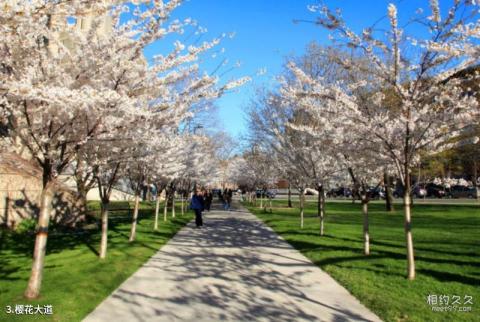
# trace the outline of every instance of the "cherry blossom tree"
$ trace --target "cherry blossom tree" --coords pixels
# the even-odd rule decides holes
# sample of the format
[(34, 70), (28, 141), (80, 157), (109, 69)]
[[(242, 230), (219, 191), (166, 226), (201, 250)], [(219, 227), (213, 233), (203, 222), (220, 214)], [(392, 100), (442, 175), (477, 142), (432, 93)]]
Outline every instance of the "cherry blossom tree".
[[(349, 57), (337, 48), (324, 48), (310, 46), (309, 50), (314, 59), (309, 59), (309, 71), (316, 71), (307, 73), (301, 67), (297, 67), (298, 62), (289, 64), (295, 81), (285, 84), (281, 92), (284, 97), (290, 96), (290, 101), (294, 102), (310, 121), (296, 128), (310, 136), (312, 140), (320, 144), (336, 147), (323, 152), (332, 156), (329, 162), (338, 164), (338, 171), (348, 172), (353, 184), (353, 197), (361, 200), (363, 217), (364, 247), (365, 256), (370, 254), (368, 206), (371, 196), (371, 187), (374, 186), (376, 190), (383, 181), (382, 176), (388, 168), (389, 163), (386, 157), (372, 152), (370, 148), (356, 131), (355, 124), (337, 107), (336, 102), (329, 97), (315, 96), (310, 94), (314, 92), (320, 94), (320, 90), (315, 89), (318, 83), (328, 86), (337, 84), (341, 81), (345, 84), (354, 84), (364, 79), (365, 74), (353, 73), (348, 70), (343, 70), (337, 63), (339, 57)], [(368, 111), (371, 92), (355, 88), (351, 86), (351, 93), (357, 100), (357, 104), (361, 107), (363, 112)], [(368, 65), (367, 61), (360, 59), (356, 59), (356, 65)], [(338, 175), (334, 172), (327, 176), (332, 179)]]
[(372, 187), (377, 190), (383, 181), (383, 175), (386, 167), (386, 160), (381, 158), (377, 158), (376, 154), (366, 147), (362, 146), (363, 142), (356, 140), (351, 141), (345, 140), (343, 147), (345, 149), (343, 153), (343, 161), (345, 169), (349, 174), (352, 180), (354, 189), (352, 190), (357, 194), (362, 206), (363, 224), (364, 248), (364, 255), (370, 255), (370, 242), (368, 206), (372, 196), (371, 186)]
[[(163, 146), (164, 150), (162, 153), (156, 153), (155, 157), (152, 163), (153, 168), (149, 178), (153, 182), (157, 188), (156, 205), (155, 212), (154, 229), (158, 230), (158, 223), (160, 200), (160, 196), (163, 190), (165, 190), (165, 202), (164, 209), (167, 210), (168, 197), (166, 190), (169, 184), (182, 173), (186, 170), (186, 166), (184, 162), (182, 162), (184, 155), (184, 148), (183, 150), (184, 140), (174, 136), (175, 139), (171, 139)], [(166, 221), (166, 212), (164, 220)]]
[[(92, 176), (98, 189), (101, 203), (101, 238), (99, 256), (101, 259), (105, 259), (107, 254), (108, 236), (108, 220), (110, 199), (113, 189), (118, 182), (125, 169), (129, 148), (132, 143), (127, 137), (121, 137), (120, 135), (114, 140), (103, 141), (101, 140), (91, 140), (82, 148), (83, 152), (80, 159), (79, 157), (76, 162), (82, 162), (86, 165), (80, 170), (87, 176)], [(75, 169), (79, 169), (78, 164)], [(79, 174), (76, 172), (77, 179)]]
[(271, 151), (262, 150), (260, 146), (253, 145), (249, 151), (244, 152), (240, 158), (233, 160), (230, 172), (229, 170), (230, 181), (237, 183), (240, 188), (248, 193), (249, 202), (253, 201), (256, 207), (257, 189), (261, 189), (262, 191), (260, 198), (260, 208), (266, 210), (267, 204), (264, 200), (263, 192), (274, 186), (278, 179), (278, 173), (276, 165), (272, 156)]
[[(143, 2), (136, 5), (125, 23), (124, 18), (131, 7), (121, 3), (111, 7), (107, 2), (87, 1), (57, 2), (43, 1), (9, 3), (5, 5), (0, 15), (1, 26), (0, 115), (13, 141), (18, 141), (27, 148), (31, 156), (43, 171), (43, 187), (41, 199), (39, 222), (30, 281), (25, 294), (29, 299), (39, 296), (49, 221), (48, 209), (54, 179), (76, 160), (77, 178), (88, 178), (94, 166), (85, 167), (84, 160), (80, 159), (82, 146), (93, 139), (111, 140), (122, 126), (117, 123), (119, 113), (145, 124), (153, 124), (155, 129), (179, 124), (198, 100), (215, 99), (227, 91), (246, 82), (249, 78), (239, 79), (217, 87), (218, 77), (199, 74), (199, 66), (195, 62), (202, 53), (217, 45), (221, 39), (188, 46), (176, 41), (172, 52), (167, 55), (156, 55), (150, 63), (143, 56), (143, 48), (173, 33), (182, 33), (185, 27), (195, 23), (190, 19), (170, 21), (170, 14), (182, 1), (172, 0), (168, 2)], [(72, 18), (85, 21), (86, 29), (69, 27), (67, 21)], [(147, 133), (151, 128), (134, 123), (139, 133)], [(117, 169), (117, 164), (107, 163)]]
[(255, 170), (250, 166), (249, 159), (249, 154), (245, 153), (244, 155), (234, 159), (231, 163), (230, 168), (229, 175), (229, 179), (231, 182), (235, 182), (242, 191), (242, 195), (244, 192), (247, 196), (247, 202), (254, 203), (256, 196), (256, 187), (257, 187)]
[(190, 134), (185, 136), (186, 143), (184, 155), (184, 159), (186, 170), (184, 174), (183, 173), (184, 178), (189, 178), (194, 184), (194, 186), (201, 185), (199, 186), (205, 185), (212, 181), (216, 181), (218, 178), (217, 170), (219, 166), (218, 160), (216, 157), (216, 148), (212, 138), (203, 134)]
[[(454, 74), (478, 62), (480, 48), (478, 44), (479, 31), (478, 6), (474, 1), (455, 1), (443, 16), (437, 1), (430, 1), (430, 15), (426, 16), (421, 13), (411, 19), (410, 23), (415, 23), (426, 29), (424, 33), (417, 33), (417, 37), (406, 35), (407, 30), (401, 28), (398, 19), (397, 8), (392, 3), (388, 7), (389, 28), (386, 33), (377, 34), (374, 28), (366, 28), (360, 35), (350, 29), (339, 14), (325, 7), (317, 8), (322, 14), (317, 23), (331, 30), (333, 39), (345, 44), (367, 58), (371, 63), (368, 70), (363, 70), (363, 65), (354, 64), (355, 60), (347, 59), (338, 60), (338, 64), (350, 70), (358, 70), (368, 76), (365, 81), (354, 84), (341, 84), (326, 85), (318, 81), (299, 74), (303, 82), (315, 85), (315, 90), (310, 92), (310, 96), (330, 100), (337, 110), (343, 111), (354, 124), (359, 137), (368, 143), (369, 148), (376, 151), (377, 155), (388, 156), (404, 186), (405, 233), (408, 265), (407, 270), (408, 279), (415, 279), (415, 269), (411, 217), (411, 170), (417, 161), (420, 151), (434, 152), (444, 148), (445, 141), (473, 122), (478, 116), (478, 109), (472, 95), (466, 95), (462, 87), (463, 82), (479, 79), (477, 74), (465, 79), (451, 78)], [(359, 88), (372, 89), (384, 89), (371, 91), (370, 108), (365, 111), (352, 92)], [(389, 106), (386, 91), (394, 95), (398, 103), (394, 106)]]
[(19, 142), (28, 149), (29, 153), (43, 172), (43, 185), (31, 277), (25, 295), (29, 298), (37, 297), (40, 291), (49, 221), (49, 209), (54, 179), (64, 171), (73, 159), (76, 151), (96, 132), (102, 129), (95, 115), (102, 114), (102, 110), (109, 107), (119, 97), (107, 89), (100, 91), (89, 86), (83, 78), (77, 77), (73, 68), (78, 56), (62, 49), (55, 52), (52, 49), (59, 31), (58, 17), (74, 16), (88, 5), (90, 9), (101, 12), (106, 10), (105, 5), (89, 1), (61, 4), (44, 1), (18, 2), (11, 5), (6, 4), (0, 14), (2, 40), (0, 53), (2, 62), (0, 90), (1, 98), (0, 104), (2, 119), (7, 125), (12, 142)]
[[(341, 135), (338, 128), (331, 126), (330, 115), (323, 113), (323, 119), (320, 119), (321, 113), (317, 114), (317, 119), (308, 116), (304, 111), (302, 104), (308, 105), (318, 102), (307, 97), (301, 98), (297, 95), (296, 87), (301, 83), (294, 76), (287, 80), (284, 76), (279, 94), (268, 93), (259, 99), (250, 113), (250, 127), (253, 138), (258, 140), (260, 144), (267, 145), (269, 150), (274, 151), (277, 166), (284, 178), (288, 178), (291, 183), (298, 189), (300, 196), (300, 209), (301, 227), (303, 227), (303, 220), (305, 195), (305, 189), (312, 184), (319, 191), (318, 212), (320, 223), (320, 234), (324, 235), (325, 211), (325, 187), (329, 179), (338, 169), (335, 149), (338, 145), (337, 140)], [(322, 135), (313, 135), (315, 131), (322, 131)], [(314, 132), (304, 131), (308, 128)], [(304, 88), (308, 84), (301, 84)]]

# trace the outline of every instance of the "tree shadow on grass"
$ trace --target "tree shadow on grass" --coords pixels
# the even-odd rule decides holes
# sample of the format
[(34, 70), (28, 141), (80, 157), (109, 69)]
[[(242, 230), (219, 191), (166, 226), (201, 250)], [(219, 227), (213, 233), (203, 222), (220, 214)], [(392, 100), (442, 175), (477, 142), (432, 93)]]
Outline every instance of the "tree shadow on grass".
[[(325, 245), (321, 240), (328, 240), (332, 242), (339, 240), (351, 243), (358, 243), (357, 247), (352, 248), (352, 252), (363, 252), (363, 239), (359, 238), (349, 238), (336, 236), (328, 234), (321, 236), (318, 234), (295, 230), (288, 230), (281, 233), (286, 235), (286, 239), (293, 245), (302, 249), (306, 247), (305, 251), (311, 251), (316, 248), (319, 250), (342, 250), (335, 248), (338, 246)], [(454, 264), (460, 266), (467, 266), (480, 267), (480, 261), (474, 260), (479, 256), (478, 252), (456, 252), (436, 249), (432, 246), (430, 248), (419, 246), (427, 242), (417, 242), (415, 248), (417, 253), (415, 258), (419, 261), (442, 264)], [(390, 242), (377, 239), (373, 236), (371, 243), (371, 247), (372, 251), (377, 251), (396, 258), (405, 258), (403, 252), (405, 248), (404, 241)], [(318, 238), (319, 244), (311, 243), (302, 246), (301, 241), (297, 241), (289, 236), (304, 236)], [(445, 255), (450, 255), (450, 257), (435, 257), (427, 256), (428, 253), (433, 253)], [(399, 252), (389, 251), (382, 249), (378, 250), (377, 246), (381, 246), (393, 248)], [(454, 245), (476, 246), (476, 245), (468, 243), (457, 243)], [(435, 242), (430, 243), (435, 244)], [(456, 258), (451, 258), (453, 256)]]
[(358, 253), (362, 251), (361, 247), (350, 246), (330, 245), (321, 244), (298, 240), (289, 238), (285, 238), (287, 242), (295, 248), (302, 251), (308, 252), (317, 251), (321, 252), (330, 251), (336, 252), (337, 251), (345, 252)]
[[(36, 235), (32, 232), (18, 233), (0, 227), (0, 279), (4, 280), (11, 279), (16, 279), (13, 275), (25, 268), (24, 262), (18, 261), (18, 257), (25, 258), (31, 258), (33, 255), (33, 251)], [(100, 229), (84, 229), (80, 227), (74, 229), (52, 226), (50, 230), (47, 245), (47, 255), (58, 253), (68, 250), (72, 250), (80, 247), (84, 247), (90, 251), (93, 255), (98, 256), (99, 254), (97, 249), (100, 238)], [(109, 231), (122, 235), (128, 240), (128, 235), (122, 233), (122, 226), (131, 222), (131, 217), (129, 212), (122, 211), (117, 214), (113, 213), (111, 220), (109, 220)], [(151, 217), (153, 210), (145, 209), (139, 210), (139, 221)], [(138, 242), (141, 246), (152, 249), (156, 249), (142, 242)], [(113, 241), (110, 235), (109, 244)]]
[(19, 280), (22, 278), (10, 276), (19, 272), (21, 270), (17, 267), (13, 267), (11, 268), (6, 266), (6, 263), (4, 263), (0, 262), (1, 265), (2, 263), (2, 267), (0, 269), (0, 280), (9, 281)]
[(455, 274), (447, 272), (427, 269), (417, 269), (418, 273), (434, 278), (441, 282), (456, 282), (464, 284), (471, 286), (480, 286), (480, 279), (475, 278), (463, 275)]
[(92, 239), (91, 238), (87, 238), (83, 240), (83, 241), (86, 246), (91, 252), (95, 254), (95, 256), (99, 256), (100, 255), (98, 251), (95, 247), (97, 243), (92, 243)]
[[(333, 256), (313, 261), (315, 264), (321, 267), (331, 265), (346, 267), (345, 265), (340, 265), (338, 264), (360, 261), (370, 261), (380, 259), (384, 259), (405, 260), (405, 254), (392, 252), (383, 250), (373, 250), (369, 256), (362, 255), (340, 256), (336, 253), (331, 255)], [(360, 253), (364, 250), (360, 247), (359, 248), (342, 246), (321, 245), (309, 242), (290, 240), (286, 239), (292, 246), (301, 251), (307, 252), (322, 251), (330, 251), (335, 252), (339, 251), (344, 252)], [(480, 285), (480, 279), (457, 274), (426, 269), (418, 269), (418, 272), (436, 279), (440, 281), (453, 281), (469, 285)], [(417, 255), (416, 258), (417, 262), (422, 262), (438, 264), (454, 264), (460, 267), (464, 267), (465, 265), (479, 267), (478, 263), (454, 260), (445, 258), (446, 259), (433, 258)], [(390, 275), (398, 275), (398, 274), (383, 271), (383, 273)]]
[(386, 265), (382, 265), (374, 264), (374, 265), (366, 267), (367, 266), (358, 266), (342, 265), (341, 267), (345, 269), (347, 269), (354, 273), (356, 272), (363, 271), (371, 272), (371, 273), (375, 274), (375, 277), (384, 276), (396, 276), (401, 278), (405, 278), (405, 274), (400, 268), (398, 272), (388, 271)]
[[(429, 248), (419, 246), (417, 245), (427, 244), (427, 241), (417, 241), (416, 243), (415, 250), (443, 254), (447, 254), (455, 256), (476, 256), (480, 255), (478, 252), (450, 252), (450, 251), (434, 249), (433, 247)], [(401, 241), (393, 242), (388, 242), (383, 239), (375, 238), (375, 236), (371, 236), (371, 245), (375, 246), (375, 245), (395, 248), (404, 249), (405, 247), (403, 238)], [(363, 243), (363, 239), (359, 238), (350, 238), (340, 237), (332, 235), (327, 234), (320, 238), (330, 238), (334, 240), (340, 240), (348, 242)], [(320, 237), (319, 234), (304, 233), (296, 231), (289, 231), (284, 234), (297, 235), (309, 235), (313, 237)], [(471, 246), (478, 246), (473, 243), (463, 243), (455, 242), (455, 245)], [(471, 262), (465, 262), (459, 261), (460, 265), (467, 265)], [(435, 244), (435, 241), (430, 243)], [(359, 230), (359, 234), (361, 233)]]
[[(5, 232), (4, 241), (2, 247), (5, 251), (0, 252), (0, 279), (9, 279), (14, 274), (25, 269), (25, 261), (19, 261), (19, 258), (26, 259), (30, 259), (33, 255), (33, 251), (35, 239), (35, 235), (31, 233), (18, 234), (14, 232)], [(95, 239), (94, 235), (88, 232), (82, 232), (80, 235), (78, 231), (64, 232), (55, 232), (49, 235), (47, 246), (47, 255), (59, 253), (68, 249), (74, 249), (82, 246), (83, 245), (95, 254), (98, 254), (92, 245)]]

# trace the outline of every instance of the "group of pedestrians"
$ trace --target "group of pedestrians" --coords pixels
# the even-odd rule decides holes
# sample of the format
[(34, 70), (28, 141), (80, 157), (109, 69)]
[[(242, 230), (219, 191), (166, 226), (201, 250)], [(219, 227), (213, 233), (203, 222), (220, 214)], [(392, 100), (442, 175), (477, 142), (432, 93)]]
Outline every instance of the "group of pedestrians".
[(220, 191), (219, 196), (224, 208), (224, 210), (230, 210), (232, 201), (233, 191), (230, 189), (224, 189), (224, 192)]
[(195, 219), (196, 227), (199, 228), (203, 226), (203, 221), (202, 214), (203, 210), (210, 211), (211, 205), (213, 198), (213, 193), (209, 190), (203, 190), (197, 189), (192, 197), (191, 201), (190, 208), (194, 210), (195, 214)]
[[(203, 226), (203, 222), (202, 211), (210, 211), (211, 206), (213, 198), (213, 192), (210, 190), (200, 189), (196, 189), (194, 194), (191, 199), (190, 207), (195, 213), (195, 219), (196, 227), (199, 228)], [(230, 210), (232, 201), (233, 193), (232, 189), (225, 189), (222, 191), (221, 189), (218, 193), (219, 198), (223, 205), (224, 210)]]

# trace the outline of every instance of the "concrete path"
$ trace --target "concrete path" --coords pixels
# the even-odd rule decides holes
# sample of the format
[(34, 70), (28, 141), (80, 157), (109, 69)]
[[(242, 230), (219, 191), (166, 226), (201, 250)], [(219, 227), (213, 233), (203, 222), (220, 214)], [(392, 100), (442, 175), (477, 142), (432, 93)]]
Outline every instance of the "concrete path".
[(215, 211), (205, 213), (205, 228), (196, 229), (193, 222), (186, 226), (166, 245), (83, 320), (88, 322), (99, 321), (261, 321), (380, 321), (380, 319), (366, 308), (328, 275), (313, 264), (254, 216), (244, 209), (229, 212)]

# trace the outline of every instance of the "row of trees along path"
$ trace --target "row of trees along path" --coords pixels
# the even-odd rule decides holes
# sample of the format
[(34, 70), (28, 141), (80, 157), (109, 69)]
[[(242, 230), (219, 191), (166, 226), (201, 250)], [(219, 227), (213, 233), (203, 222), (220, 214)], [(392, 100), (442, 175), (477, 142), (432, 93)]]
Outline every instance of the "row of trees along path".
[[(478, 40), (480, 36), (479, 4), (471, 1), (455, 1), (447, 8), (440, 8), (438, 1), (429, 1), (429, 7), (400, 24), (395, 4), (388, 5), (386, 17), (359, 34), (347, 26), (339, 11), (333, 11), (325, 6), (311, 6), (310, 10), (319, 15), (314, 23), (329, 30), (333, 43), (329, 46), (310, 45), (304, 56), (288, 60), (285, 73), (280, 77), (278, 89), (260, 91), (249, 111), (249, 122), (251, 149), (236, 163), (232, 171), (240, 185), (253, 192), (258, 188), (272, 188), (276, 180), (285, 179), (298, 189), (300, 196), (300, 224), (303, 228), (304, 191), (306, 187), (315, 187), (319, 193), (318, 212), (320, 223), (320, 235), (324, 235), (326, 210), (324, 194), (326, 185), (352, 183), (355, 197), (361, 200), (364, 219), (363, 228), (365, 256), (370, 254), (370, 242), (368, 212), (370, 186), (378, 186), (389, 181), (390, 175), (395, 175), (403, 185), (403, 202), (407, 265), (407, 277), (412, 281), (415, 277), (414, 245), (412, 231), (412, 171), (423, 156), (432, 155), (457, 145), (468, 145), (472, 147), (477, 144), (480, 115), (479, 67), (480, 47)], [(413, 24), (415, 33), (409, 33)]]
[[(40, 293), (47, 243), (51, 200), (57, 178), (69, 169), (73, 171), (78, 187), (78, 198), (86, 211), (86, 192), (96, 184), (100, 192), (102, 207), (102, 235), (99, 258), (105, 258), (107, 253), (108, 209), (113, 188), (119, 181), (128, 182), (135, 195), (135, 205), (130, 240), (135, 240), (140, 188), (143, 183), (156, 183), (159, 191), (167, 189), (171, 199), (175, 190), (181, 189), (184, 193), (193, 182), (213, 171), (215, 167), (212, 151), (213, 144), (207, 137), (190, 132), (189, 124), (199, 112), (208, 107), (210, 102), (232, 89), (248, 81), (247, 77), (223, 83), (217, 75), (200, 72), (197, 62), (202, 54), (214, 50), (227, 35), (201, 42), (187, 36), (184, 42), (167, 40), (178, 38), (186, 32), (202, 34), (204, 30), (191, 18), (180, 20), (171, 18), (172, 12), (183, 2), (178, 0), (145, 2), (101, 1), (7, 1), (0, 12), (0, 119), (6, 135), (2, 148), (18, 147), (28, 152), (32, 160), (42, 171), (42, 186), (40, 208), (31, 274), (25, 294), (26, 298), (37, 298)], [(146, 47), (165, 42), (166, 52), (150, 57), (144, 57)], [(215, 73), (226, 64), (220, 63)], [(156, 215), (158, 226), (158, 204)]]

